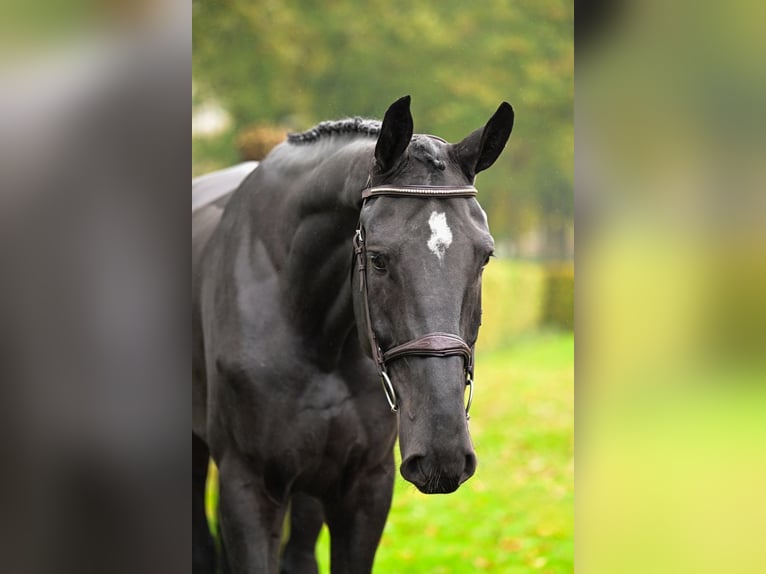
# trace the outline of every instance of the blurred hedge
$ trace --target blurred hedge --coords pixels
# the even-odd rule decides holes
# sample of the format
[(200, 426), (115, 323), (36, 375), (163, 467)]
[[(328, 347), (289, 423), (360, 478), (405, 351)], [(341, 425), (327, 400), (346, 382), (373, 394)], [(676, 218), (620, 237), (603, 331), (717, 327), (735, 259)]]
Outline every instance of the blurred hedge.
[(509, 339), (522, 333), (533, 329), (541, 323), (544, 281), (544, 270), (539, 264), (500, 259), (492, 261), (484, 272), (482, 304), (483, 308), (482, 326), (479, 340), (481, 348), (486, 349), (498, 348)]
[(543, 322), (573, 330), (574, 324), (574, 266), (570, 262), (546, 266), (545, 299), (543, 313)]
[(573, 329), (574, 303), (574, 268), (572, 263), (548, 264), (514, 260), (498, 259), (492, 261), (485, 272), (483, 280), (483, 318), (479, 343), (482, 350), (488, 350), (500, 347), (515, 337), (547, 325)]

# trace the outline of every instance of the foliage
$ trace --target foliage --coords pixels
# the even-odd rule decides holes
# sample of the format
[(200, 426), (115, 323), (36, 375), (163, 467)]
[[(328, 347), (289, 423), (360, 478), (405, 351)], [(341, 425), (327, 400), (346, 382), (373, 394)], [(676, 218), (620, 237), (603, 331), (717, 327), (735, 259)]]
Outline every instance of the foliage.
[(260, 161), (270, 152), (272, 148), (285, 140), (285, 130), (276, 126), (260, 125), (256, 125), (245, 129), (238, 134), (236, 143), (241, 159), (249, 161)]
[(403, 94), (412, 94), (417, 132), (436, 133), (454, 142), (484, 124), (502, 100), (510, 101), (516, 109), (516, 124), (508, 150), (495, 167), (479, 177), (484, 203), (491, 215), (495, 233), (501, 240), (539, 226), (555, 232), (571, 223), (573, 211), (572, 191), (573, 141), (573, 4), (562, 0), (513, 1), (491, 0), (478, 4), (452, 0), (436, 2), (406, 2), (402, 0), (375, 0), (362, 4), (349, 0), (319, 3), (302, 0), (275, 2), (264, 0), (193, 0), (193, 76), (197, 99), (216, 99), (232, 114), (237, 130), (252, 124), (278, 124), (301, 130), (321, 120), (353, 115), (381, 117), (388, 104)]
[(192, 138), (192, 178), (235, 164), (241, 161), (235, 143), (235, 135), (230, 131), (213, 138)]

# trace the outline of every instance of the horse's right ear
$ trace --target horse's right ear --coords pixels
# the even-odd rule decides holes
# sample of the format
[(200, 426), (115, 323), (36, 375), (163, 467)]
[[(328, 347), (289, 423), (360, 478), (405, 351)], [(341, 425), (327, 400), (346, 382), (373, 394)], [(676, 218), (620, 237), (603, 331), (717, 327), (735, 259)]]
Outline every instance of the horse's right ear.
[(385, 172), (393, 168), (408, 146), (413, 135), (413, 121), (410, 109), (411, 97), (407, 95), (399, 99), (390, 106), (385, 114), (380, 130), (375, 150), (375, 158), (377, 167), (380, 172)]
[(490, 167), (496, 160), (503, 150), (510, 136), (514, 122), (514, 110), (509, 103), (503, 102), (485, 126), (475, 131), (461, 141), (453, 145), (453, 150), (465, 173), (472, 181), (476, 174)]

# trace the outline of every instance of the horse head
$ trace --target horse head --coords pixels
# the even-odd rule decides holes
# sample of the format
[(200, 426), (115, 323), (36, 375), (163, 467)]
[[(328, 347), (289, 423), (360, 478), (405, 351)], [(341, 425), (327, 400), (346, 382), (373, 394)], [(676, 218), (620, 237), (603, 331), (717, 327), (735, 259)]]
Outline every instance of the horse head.
[(392, 104), (385, 115), (376, 143), (369, 183), (360, 214), (353, 293), (355, 314), (361, 342), (376, 362), (393, 411), (398, 412), (402, 476), (424, 493), (446, 493), (455, 491), (476, 470), (476, 458), (469, 433), (465, 400), (466, 385), (472, 383), (473, 353), (481, 319), (481, 276), (494, 248), (486, 216), (476, 199), (473, 185), (476, 174), (491, 166), (501, 153), (512, 131), (514, 113), (510, 105), (503, 102), (487, 124), (454, 145), (430, 135), (414, 135), (409, 95)]

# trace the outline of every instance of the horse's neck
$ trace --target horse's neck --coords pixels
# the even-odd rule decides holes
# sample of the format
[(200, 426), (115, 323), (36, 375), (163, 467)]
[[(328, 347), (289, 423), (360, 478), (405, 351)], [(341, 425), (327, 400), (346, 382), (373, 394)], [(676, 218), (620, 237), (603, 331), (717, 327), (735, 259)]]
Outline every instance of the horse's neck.
[(369, 159), (366, 154), (350, 154), (346, 158), (342, 152), (315, 172), (321, 176), (294, 194), (292, 208), (301, 215), (295, 222), (286, 247), (286, 254), (280, 280), (286, 306), (294, 321), (307, 341), (317, 353), (317, 359), (325, 368), (331, 368), (337, 363), (350, 336), (355, 343), (351, 287), (352, 241), (358, 220), (362, 189), (366, 181)]

